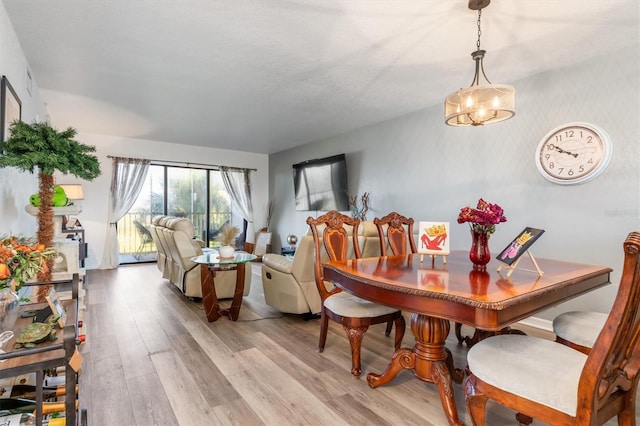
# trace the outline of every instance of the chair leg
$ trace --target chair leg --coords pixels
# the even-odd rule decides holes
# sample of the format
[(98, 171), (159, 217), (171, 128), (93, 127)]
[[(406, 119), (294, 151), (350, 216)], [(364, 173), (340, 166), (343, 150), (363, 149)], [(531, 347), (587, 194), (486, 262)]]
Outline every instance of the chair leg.
[(485, 413), (486, 403), (488, 398), (479, 396), (475, 396), (467, 400), (468, 411), (470, 415), (473, 426), (485, 426)]
[(481, 394), (476, 393), (475, 386), (473, 382), (473, 376), (468, 376), (464, 382), (465, 390), (465, 401), (467, 406), (467, 410), (471, 418), (472, 424), (475, 426), (485, 426), (485, 411), (488, 398)]
[(323, 306), (321, 313), (321, 324), (319, 340), (318, 348), (318, 352), (323, 352), (325, 345), (327, 336), (328, 328), (328, 317), (324, 308)]
[(361, 373), (361, 344), (364, 336), (369, 326), (357, 327), (349, 327), (345, 325), (344, 328), (347, 334), (350, 344), (352, 355), (352, 367), (351, 372), (353, 376), (357, 378)]
[(401, 314), (401, 316), (395, 320), (396, 331), (395, 335), (394, 346), (396, 350), (400, 349), (404, 335), (406, 326), (406, 323), (404, 318)]
[(636, 390), (634, 389), (626, 392), (624, 400), (624, 408), (617, 414), (618, 425), (624, 426), (628, 426), (635, 425), (636, 410), (636, 406), (635, 402), (636, 398)]
[(461, 333), (462, 328), (462, 324), (458, 322), (455, 322), (455, 334), (457, 338), (459, 344), (461, 344), (463, 343), (465, 339), (462, 335), (462, 331)]
[(393, 324), (393, 321), (389, 321), (386, 323), (386, 327), (385, 334), (387, 337), (390, 336)]

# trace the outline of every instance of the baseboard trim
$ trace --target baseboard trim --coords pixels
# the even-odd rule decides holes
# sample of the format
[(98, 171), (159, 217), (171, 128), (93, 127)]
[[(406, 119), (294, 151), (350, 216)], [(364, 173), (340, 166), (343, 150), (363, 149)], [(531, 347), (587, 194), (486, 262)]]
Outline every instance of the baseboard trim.
[(524, 325), (531, 327), (550, 332), (554, 332), (553, 331), (552, 321), (544, 319), (537, 317), (530, 317), (518, 322)]

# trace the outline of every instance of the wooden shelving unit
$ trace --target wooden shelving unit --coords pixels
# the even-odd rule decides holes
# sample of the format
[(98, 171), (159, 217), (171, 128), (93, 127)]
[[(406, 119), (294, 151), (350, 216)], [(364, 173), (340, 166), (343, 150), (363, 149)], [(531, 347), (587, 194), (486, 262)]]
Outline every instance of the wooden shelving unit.
[[(71, 286), (72, 298), (62, 302), (67, 314), (65, 328), (57, 328), (57, 337), (55, 341), (40, 343), (34, 348), (14, 349), (14, 344), (22, 329), (34, 320), (30, 318), (18, 318), (14, 327), (14, 337), (3, 346), (4, 353), (0, 354), (0, 378), (12, 377), (35, 372), (37, 389), (36, 394), (36, 425), (41, 426), (43, 422), (42, 408), (43, 394), (44, 370), (64, 367), (65, 373), (65, 413), (67, 426), (86, 425), (86, 414), (76, 408), (76, 387), (78, 383), (78, 374), (71, 365), (77, 363), (77, 347), (79, 343), (77, 333), (79, 273), (75, 273), (70, 281), (55, 281), (44, 283), (30, 283), (26, 285), (34, 285), (53, 284), (55, 288)], [(21, 305), (21, 311), (43, 309), (46, 305), (45, 303)]]

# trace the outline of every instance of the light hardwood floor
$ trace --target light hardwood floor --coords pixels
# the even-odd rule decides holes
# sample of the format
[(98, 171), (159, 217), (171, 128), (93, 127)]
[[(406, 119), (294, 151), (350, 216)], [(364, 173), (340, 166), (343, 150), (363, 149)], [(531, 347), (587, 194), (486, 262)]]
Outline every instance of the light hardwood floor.
[[(390, 384), (374, 389), (369, 388), (365, 379), (366, 372), (383, 372), (393, 352), (393, 339), (384, 335), (384, 325), (371, 327), (364, 337), (362, 356), (363, 374), (360, 380), (352, 379), (349, 344), (341, 327), (332, 321), (324, 353), (316, 352), (319, 329), (319, 320), (306, 321), (300, 316), (282, 314), (265, 304), (260, 277), (260, 263), (253, 263), (251, 293), (244, 300), (238, 321), (232, 322), (224, 318), (212, 323), (207, 322), (200, 303), (192, 302), (162, 278), (155, 264), (129, 265), (106, 271), (87, 271), (85, 323), (88, 329), (87, 340), (80, 349), (85, 358), (80, 379), (80, 405), (88, 410), (89, 426), (154, 425), (446, 425), (436, 386), (417, 380), (411, 372), (404, 371)], [(488, 425), (516, 425), (514, 413), (493, 404), (489, 407)], [(464, 368), (466, 348), (457, 344), (452, 328), (448, 342), (457, 367)], [(462, 386), (455, 384), (454, 389), (459, 416), (467, 424), (471, 424), (466, 412)], [(413, 347), (413, 338), (407, 313), (407, 326), (403, 346)]]

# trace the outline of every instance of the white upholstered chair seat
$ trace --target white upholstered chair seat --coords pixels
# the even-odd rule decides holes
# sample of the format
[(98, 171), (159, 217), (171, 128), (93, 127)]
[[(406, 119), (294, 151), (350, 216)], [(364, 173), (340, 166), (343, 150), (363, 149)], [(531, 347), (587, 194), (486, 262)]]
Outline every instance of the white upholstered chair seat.
[(556, 409), (572, 416), (576, 416), (578, 381), (587, 358), (585, 354), (553, 341), (529, 336), (515, 335), (497, 335), (478, 342), (468, 350), (467, 359), (469, 368), (477, 378), (491, 385), (502, 389), (511, 393)]
[(608, 317), (608, 314), (586, 311), (571, 311), (558, 315), (553, 321), (553, 331), (559, 337), (565, 340), (588, 348), (592, 348)]
[(390, 314), (396, 312), (398, 308), (394, 308), (377, 304), (355, 296), (345, 292), (341, 292), (329, 296), (324, 302), (324, 306), (333, 312), (341, 316), (348, 317), (367, 318)]

